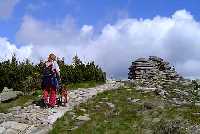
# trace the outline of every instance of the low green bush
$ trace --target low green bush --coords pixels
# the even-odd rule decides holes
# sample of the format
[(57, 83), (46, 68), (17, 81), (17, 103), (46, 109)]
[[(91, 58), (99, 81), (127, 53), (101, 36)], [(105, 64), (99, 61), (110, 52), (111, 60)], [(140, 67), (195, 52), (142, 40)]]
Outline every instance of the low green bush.
[[(43, 70), (45, 63), (45, 62), (41, 60), (39, 64), (34, 64), (29, 61), (31, 60), (26, 59), (25, 61), (21, 62), (16, 59), (16, 55), (13, 55), (11, 59), (12, 60), (8, 60), (0, 62), (0, 90), (1, 92), (4, 87), (12, 88), (15, 90), (19, 90), (24, 92), (27, 96), (30, 93), (34, 92), (36, 89), (40, 89), (41, 87), (41, 79)], [(79, 59), (77, 55), (73, 57), (72, 64), (69, 65), (64, 63), (64, 58), (62, 59), (57, 59), (58, 64), (59, 64), (62, 82), (63, 83), (67, 84), (76, 83), (81, 83), (89, 81), (101, 82), (105, 82), (106, 78), (106, 76), (105, 72), (103, 72), (101, 68), (93, 62), (88, 62), (90, 63), (85, 64)], [(73, 84), (76, 85), (78, 84)]]

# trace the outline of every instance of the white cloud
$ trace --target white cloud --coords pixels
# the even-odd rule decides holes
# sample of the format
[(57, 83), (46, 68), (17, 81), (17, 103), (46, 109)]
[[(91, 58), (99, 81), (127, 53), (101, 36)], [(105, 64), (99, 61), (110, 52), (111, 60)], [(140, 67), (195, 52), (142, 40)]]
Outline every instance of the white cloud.
[(0, 59), (1, 61), (6, 60), (11, 58), (13, 54), (16, 54), (18, 59), (20, 60), (24, 60), (26, 58), (31, 58), (28, 56), (30, 56), (32, 52), (31, 48), (32, 50), (32, 45), (23, 46), (19, 48), (17, 48), (15, 44), (11, 44), (7, 39), (7, 38), (0, 37), (0, 51), (1, 49)]
[(188, 11), (184, 10), (178, 10), (170, 17), (165, 17), (157, 16), (152, 19), (136, 19), (132, 18), (120, 19), (114, 25), (109, 24), (105, 25), (101, 31), (101, 33), (95, 33), (95, 27), (89, 25), (85, 25), (80, 28), (77, 27), (73, 18), (67, 17), (63, 22), (55, 24), (46, 23), (35, 19), (29, 16), (25, 16), (22, 24), (17, 34), (18, 43), (25, 44), (32, 44), (31, 52), (29, 52), (30, 56), (36, 61), (41, 57), (47, 57), (50, 52), (53, 52), (60, 57), (64, 56), (67, 62), (71, 62), (71, 57), (77, 53), (84, 60), (86, 59), (93, 60), (103, 67), (103, 68), (109, 75), (113, 75), (115, 77), (127, 77), (128, 68), (133, 60), (140, 57), (146, 57), (150, 55), (156, 55), (168, 60), (176, 67), (178, 72), (185, 76), (194, 77), (200, 76), (200, 69), (198, 69), (200, 62), (200, 56), (199, 52), (200, 48), (200, 22), (196, 21)]
[(89, 34), (93, 34), (93, 26), (88, 25), (84, 25), (81, 29), (81, 34), (84, 36)]
[(21, 0), (1, 0), (0, 3), (0, 19), (2, 19), (9, 18), (11, 15), (15, 7), (15, 5)]

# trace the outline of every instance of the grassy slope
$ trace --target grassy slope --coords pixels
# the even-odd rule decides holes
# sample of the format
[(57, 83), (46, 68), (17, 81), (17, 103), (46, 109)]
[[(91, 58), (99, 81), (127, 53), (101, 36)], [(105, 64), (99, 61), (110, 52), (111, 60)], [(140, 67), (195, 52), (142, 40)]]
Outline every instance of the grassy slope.
[[(127, 98), (129, 97), (133, 97), (143, 99), (145, 100), (152, 99), (152, 95), (142, 95), (138, 93), (134, 90), (130, 91), (128, 91), (125, 89), (120, 89), (118, 90), (112, 91), (108, 91), (101, 94), (98, 94), (96, 97), (84, 104), (82, 104), (74, 109), (73, 112), (75, 112), (77, 116), (82, 114), (84, 113), (79, 110), (83, 108), (87, 110), (85, 113), (89, 114), (92, 120), (84, 124), (79, 128), (73, 131), (67, 131), (69, 130), (75, 126), (78, 122), (77, 121), (72, 119), (68, 112), (67, 114), (66, 112), (65, 116), (58, 120), (54, 126), (53, 130), (49, 133), (55, 134), (64, 133), (72, 133), (77, 134), (82, 133), (87, 134), (92, 133), (99, 134), (103, 133), (112, 134), (119, 133), (128, 134), (134, 131), (143, 131), (139, 129), (141, 128), (137, 128), (136, 125), (141, 124), (143, 119), (141, 115), (137, 115), (137, 110), (139, 110), (143, 109), (143, 106), (139, 104), (132, 105), (127, 102)], [(116, 105), (114, 109), (108, 107), (108, 105), (104, 102), (110, 102)]]
[[(49, 134), (63, 134), (67, 133), (74, 134), (104, 134), (102, 133), (111, 134), (127, 134), (134, 133), (138, 134), (143, 133), (156, 133), (160, 134), (165, 132), (180, 133), (185, 133), (185, 130), (179, 127), (175, 128), (169, 125), (173, 123), (179, 125), (183, 121), (188, 121), (192, 124), (200, 124), (200, 119), (193, 115), (192, 113), (200, 112), (200, 107), (189, 106), (175, 107), (170, 104), (165, 100), (151, 93), (142, 94), (134, 89), (128, 91), (125, 87), (121, 89), (112, 91), (107, 91), (101, 94), (99, 94), (95, 97), (87, 102), (76, 107), (73, 111), (77, 116), (85, 114), (89, 114), (91, 119), (92, 120), (82, 123), (71, 116), (70, 112), (67, 113), (55, 123), (52, 130)], [(130, 104), (127, 100), (128, 97), (140, 99), (142, 100), (137, 103)], [(112, 109), (105, 102), (110, 102), (114, 104), (116, 108)], [(148, 109), (145, 107), (145, 103), (153, 104), (152, 108)], [(85, 113), (79, 109), (86, 109)], [(80, 127), (76, 129), (72, 129), (76, 126)], [(168, 124), (168, 120), (173, 121)], [(177, 119), (181, 122), (176, 122)], [(160, 119), (157, 121), (155, 120)]]

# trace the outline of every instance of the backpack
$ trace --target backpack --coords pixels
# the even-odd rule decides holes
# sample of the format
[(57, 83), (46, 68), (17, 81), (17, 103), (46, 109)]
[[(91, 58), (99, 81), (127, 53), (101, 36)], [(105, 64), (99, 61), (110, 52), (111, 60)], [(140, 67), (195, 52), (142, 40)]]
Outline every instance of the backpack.
[(50, 66), (46, 66), (46, 64), (43, 70), (42, 81), (41, 85), (42, 89), (44, 89), (50, 86), (52, 86), (52, 81), (53, 75), (52, 66), (54, 65), (51, 64)]
[(53, 72), (52, 70), (53, 64), (49, 65), (51, 66), (47, 66), (45, 65), (43, 72), (43, 76), (46, 77), (52, 77), (54, 73)]

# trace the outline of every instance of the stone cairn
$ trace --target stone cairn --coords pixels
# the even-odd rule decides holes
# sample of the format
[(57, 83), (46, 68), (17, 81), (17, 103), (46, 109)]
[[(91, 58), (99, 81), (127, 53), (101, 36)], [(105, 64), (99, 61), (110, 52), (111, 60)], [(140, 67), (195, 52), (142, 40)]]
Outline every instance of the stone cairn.
[(175, 70), (175, 68), (170, 66), (169, 64), (170, 63), (163, 60), (164, 59), (154, 56), (149, 56), (149, 58), (140, 58), (133, 62), (132, 61), (132, 65), (129, 68), (128, 78), (132, 80), (138, 81), (142, 82), (143, 86), (152, 87), (156, 87), (162, 83), (165, 82), (175, 82), (179, 81), (183, 79)]

